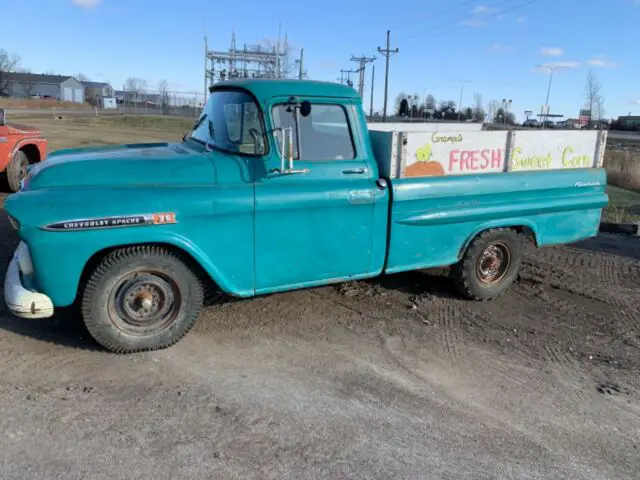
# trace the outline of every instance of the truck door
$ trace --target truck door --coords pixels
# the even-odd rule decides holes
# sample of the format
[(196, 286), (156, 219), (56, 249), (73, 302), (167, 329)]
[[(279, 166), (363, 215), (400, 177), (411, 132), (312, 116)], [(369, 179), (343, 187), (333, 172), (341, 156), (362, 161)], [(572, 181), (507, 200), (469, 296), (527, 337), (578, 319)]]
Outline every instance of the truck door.
[(313, 98), (299, 98), (299, 102), (307, 100), (311, 103), (311, 113), (305, 117), (298, 114), (299, 144), (296, 136), (295, 109), (285, 103), (288, 98), (278, 98), (269, 103), (265, 112), (268, 128), (292, 127), (292, 151), (295, 169), (306, 173), (283, 174), (278, 172), (281, 166), (282, 131), (271, 134), (270, 153), (262, 163), (256, 163), (255, 182), (255, 278), (256, 292), (261, 293), (325, 283), (329, 281), (369, 276), (371, 269), (375, 195), (374, 189), (377, 172), (370, 167), (357, 136), (357, 122), (350, 104), (345, 99)]

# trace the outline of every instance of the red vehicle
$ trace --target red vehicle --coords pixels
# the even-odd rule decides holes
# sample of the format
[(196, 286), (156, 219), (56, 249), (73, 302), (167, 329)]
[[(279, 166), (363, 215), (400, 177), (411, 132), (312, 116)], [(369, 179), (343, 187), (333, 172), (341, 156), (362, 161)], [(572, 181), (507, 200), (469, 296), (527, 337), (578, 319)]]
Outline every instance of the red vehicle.
[(5, 120), (5, 114), (3, 109), (0, 109), (0, 176), (4, 176), (11, 192), (15, 192), (19, 190), (21, 181), (25, 176), (27, 167), (31, 164), (39, 162), (45, 159), (47, 150), (47, 141), (37, 129), (28, 126), (16, 124), (8, 124)]

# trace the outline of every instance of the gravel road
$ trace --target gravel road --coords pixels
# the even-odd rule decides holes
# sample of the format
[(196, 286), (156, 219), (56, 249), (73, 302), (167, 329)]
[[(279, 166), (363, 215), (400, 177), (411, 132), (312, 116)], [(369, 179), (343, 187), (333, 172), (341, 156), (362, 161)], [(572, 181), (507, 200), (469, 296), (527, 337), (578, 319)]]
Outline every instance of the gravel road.
[[(154, 353), (118, 356), (103, 352), (90, 340), (75, 311), (65, 311), (46, 321), (26, 321), (12, 317), (0, 305), (0, 405), (0, 478), (276, 479), (327, 478), (402, 478), (637, 479), (640, 468), (640, 245), (639, 239), (604, 235), (577, 245), (529, 252), (518, 283), (502, 298), (485, 304), (460, 300), (442, 272), (420, 272), (240, 301), (228, 301), (208, 307), (194, 330), (175, 347)], [(0, 273), (2, 277), (17, 240), (0, 210)]]

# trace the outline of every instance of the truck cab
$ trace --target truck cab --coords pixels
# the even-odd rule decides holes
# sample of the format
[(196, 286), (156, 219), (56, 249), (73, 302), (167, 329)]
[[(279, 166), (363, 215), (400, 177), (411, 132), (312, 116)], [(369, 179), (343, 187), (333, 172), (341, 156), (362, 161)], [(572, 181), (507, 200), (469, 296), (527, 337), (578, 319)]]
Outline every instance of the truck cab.
[[(358, 95), (353, 89), (340, 85), (292, 81), (267, 82), (251, 81), (247, 82), (230, 82), (224, 87), (214, 89), (197, 127), (188, 139), (205, 147), (234, 157), (241, 172), (237, 185), (253, 203), (247, 218), (253, 221), (254, 244), (246, 249), (254, 258), (247, 268), (242, 288), (252, 295), (380, 274), (382, 268), (386, 238), (386, 218), (388, 211), (388, 190), (377, 183), (380, 177), (370, 144)], [(287, 260), (272, 254), (279, 249)]]
[(170, 347), (191, 329), (202, 307), (205, 288), (211, 286), (233, 296), (245, 297), (438, 266), (451, 266), (453, 282), (466, 297), (485, 301), (504, 293), (517, 276), (522, 255), (519, 237), (525, 236), (538, 246), (572, 242), (597, 234), (601, 211), (606, 203), (602, 137), (574, 137), (571, 145), (541, 152), (524, 133), (471, 131), (470, 126), (447, 132), (420, 126), (404, 132), (402, 125), (367, 125), (358, 92), (349, 87), (330, 83), (290, 80), (234, 80), (212, 86), (204, 111), (181, 142), (78, 148), (53, 152), (45, 163), (31, 167), (20, 191), (6, 200), (5, 207), (21, 239), (5, 278), (5, 300), (12, 313), (25, 318), (52, 317), (55, 308), (79, 303), (86, 326), (96, 341), (113, 352), (129, 352)]

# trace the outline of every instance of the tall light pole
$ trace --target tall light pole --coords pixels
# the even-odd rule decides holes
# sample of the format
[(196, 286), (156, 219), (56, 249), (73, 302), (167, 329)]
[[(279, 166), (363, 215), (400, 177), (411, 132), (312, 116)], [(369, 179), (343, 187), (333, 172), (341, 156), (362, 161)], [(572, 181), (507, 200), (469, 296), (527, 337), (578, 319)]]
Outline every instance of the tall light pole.
[(460, 83), (460, 97), (458, 105), (458, 121), (462, 120), (461, 119), (462, 103), (463, 92), (463, 88), (465, 83), (470, 83), (473, 81), (469, 80), (453, 80)]
[(541, 118), (545, 117), (544, 112), (545, 106), (547, 109), (547, 116), (549, 109), (549, 101), (552, 82), (554, 73), (556, 69), (563, 68), (562, 66), (546, 65), (541, 65), (537, 65), (538, 68), (549, 69), (550, 74), (547, 92), (546, 99), (545, 103), (541, 106), (541, 115), (540, 115), (542, 122), (542, 128), (544, 128), (544, 120)]

